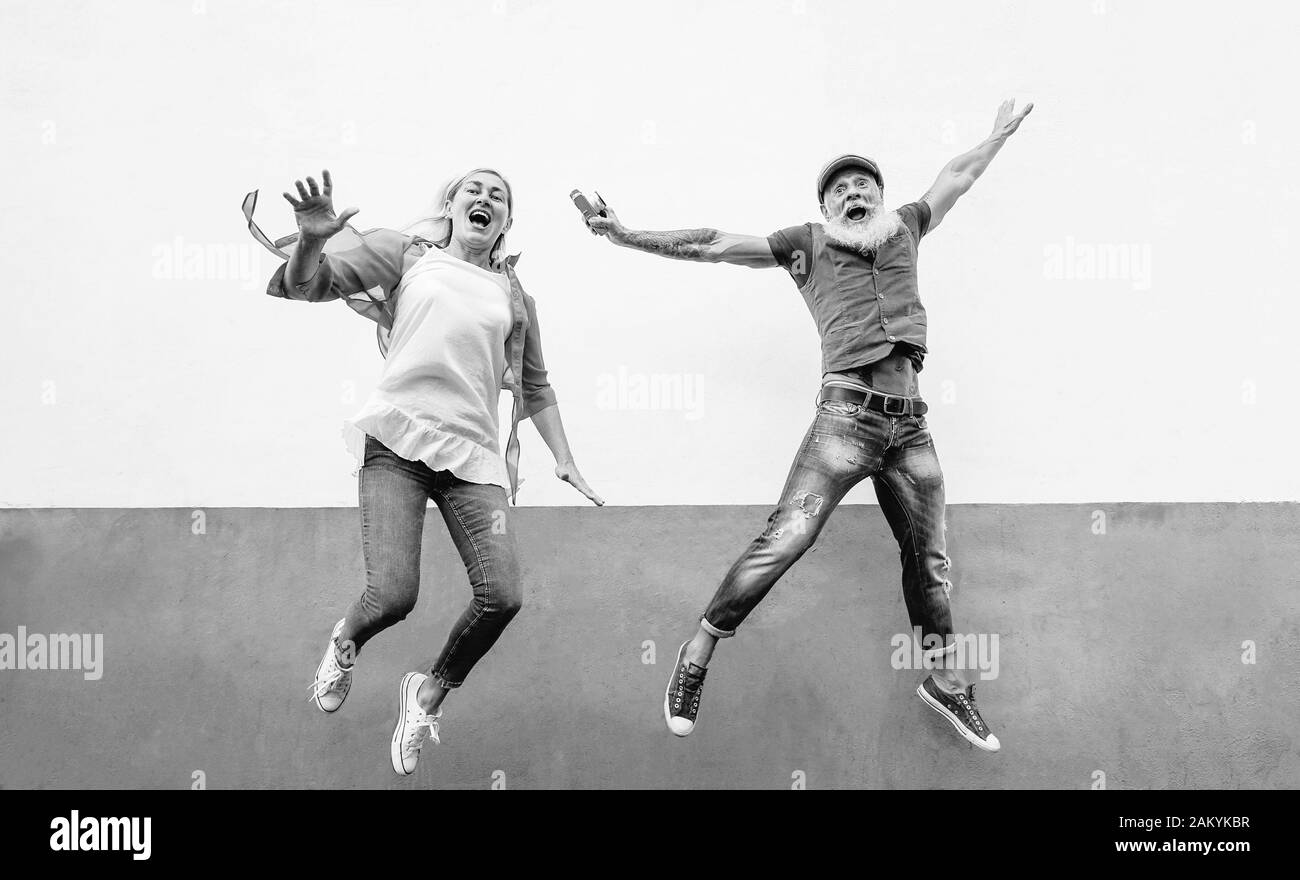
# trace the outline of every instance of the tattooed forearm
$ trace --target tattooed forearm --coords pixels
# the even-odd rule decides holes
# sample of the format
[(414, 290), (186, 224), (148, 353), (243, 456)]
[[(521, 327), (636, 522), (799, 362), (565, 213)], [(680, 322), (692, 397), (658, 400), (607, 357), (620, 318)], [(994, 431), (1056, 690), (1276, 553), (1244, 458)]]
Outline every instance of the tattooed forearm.
[(698, 229), (657, 232), (626, 230), (618, 237), (617, 242), (627, 247), (638, 249), (670, 258), (700, 261), (710, 259), (710, 245), (716, 242), (721, 233), (714, 229), (702, 228)]

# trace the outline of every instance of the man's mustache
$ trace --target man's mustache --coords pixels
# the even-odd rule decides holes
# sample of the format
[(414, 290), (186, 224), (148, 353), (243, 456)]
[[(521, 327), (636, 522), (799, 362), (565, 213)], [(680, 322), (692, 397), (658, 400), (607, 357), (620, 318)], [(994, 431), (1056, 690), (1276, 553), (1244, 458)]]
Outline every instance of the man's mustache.
[(824, 228), (827, 236), (843, 245), (865, 251), (876, 249), (895, 234), (902, 228), (902, 222), (897, 212), (878, 210), (870, 213), (860, 221), (849, 221), (844, 217), (838, 217), (828, 222)]

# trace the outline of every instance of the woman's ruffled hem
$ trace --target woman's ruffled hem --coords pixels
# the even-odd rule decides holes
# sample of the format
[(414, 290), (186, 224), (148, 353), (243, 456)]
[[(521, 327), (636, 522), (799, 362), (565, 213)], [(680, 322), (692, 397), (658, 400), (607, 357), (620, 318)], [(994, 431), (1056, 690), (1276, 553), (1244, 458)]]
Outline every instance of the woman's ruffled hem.
[(450, 433), (416, 419), (396, 408), (382, 404), (367, 406), (360, 414), (344, 422), (343, 437), (346, 446), (356, 461), (355, 475), (364, 462), (365, 436), (373, 436), (399, 456), (411, 461), (421, 461), (433, 470), (448, 470), (466, 482), (497, 485), (510, 490), (506, 466), (501, 454), (473, 441)]

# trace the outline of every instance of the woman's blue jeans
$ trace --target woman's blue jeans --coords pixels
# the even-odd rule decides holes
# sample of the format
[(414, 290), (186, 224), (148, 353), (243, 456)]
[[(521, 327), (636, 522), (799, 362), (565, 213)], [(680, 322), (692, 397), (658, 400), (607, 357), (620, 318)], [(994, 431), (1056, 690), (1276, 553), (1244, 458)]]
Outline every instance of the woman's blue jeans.
[(428, 498), (435, 500), (468, 573), (473, 598), (454, 626), (431, 672), (436, 682), (447, 688), (459, 687), (475, 664), (486, 654), (522, 606), (522, 592), (515, 540), (509, 523), (506, 491), (500, 486), (464, 482), (449, 471), (434, 471), (422, 462), (402, 459), (373, 437), (367, 437), (363, 465), (359, 472), (359, 496), (366, 584), (363, 594), (349, 607), (340, 643), (351, 640), (357, 651), (371, 638), (406, 617), (415, 607), (419, 590), (423, 528)]

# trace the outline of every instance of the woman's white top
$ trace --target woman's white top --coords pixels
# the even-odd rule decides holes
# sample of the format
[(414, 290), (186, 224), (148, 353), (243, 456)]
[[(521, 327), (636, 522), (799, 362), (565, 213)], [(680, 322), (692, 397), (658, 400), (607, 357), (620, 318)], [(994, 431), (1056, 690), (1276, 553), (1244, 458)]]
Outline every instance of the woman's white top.
[(510, 487), (499, 439), (498, 401), (506, 366), (505, 343), (513, 327), (507, 277), (473, 265), (433, 247), (402, 276), (395, 298), (395, 313), (384, 367), (376, 388), (358, 414), (344, 424), (372, 436), (402, 458), (424, 462), (432, 470), (446, 470), (469, 482)]

